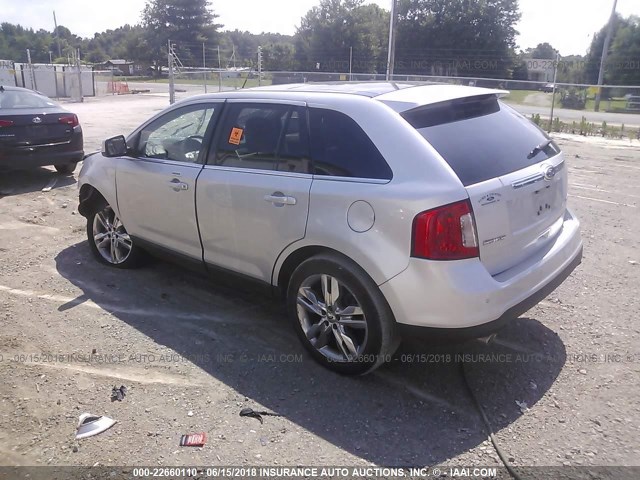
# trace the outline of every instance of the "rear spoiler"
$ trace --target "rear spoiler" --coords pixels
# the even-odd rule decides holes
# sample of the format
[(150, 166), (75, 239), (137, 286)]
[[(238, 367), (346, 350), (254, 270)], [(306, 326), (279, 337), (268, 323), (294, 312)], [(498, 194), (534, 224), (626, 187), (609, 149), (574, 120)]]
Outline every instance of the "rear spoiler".
[(489, 89), (485, 88), (443, 84), (441, 85), (423, 85), (396, 90), (374, 97), (397, 112), (402, 113), (420, 107), (447, 101), (471, 97), (480, 97), (490, 95), (494, 95), (498, 98), (508, 95), (509, 91), (497, 89)]

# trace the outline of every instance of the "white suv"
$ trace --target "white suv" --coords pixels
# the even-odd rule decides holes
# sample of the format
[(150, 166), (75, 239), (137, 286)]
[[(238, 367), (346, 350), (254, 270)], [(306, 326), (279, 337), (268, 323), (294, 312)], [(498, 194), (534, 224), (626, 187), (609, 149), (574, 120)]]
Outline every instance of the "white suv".
[(462, 336), (486, 336), (536, 304), (562, 282), (581, 261), (582, 249), (578, 220), (567, 208), (567, 168), (558, 146), (534, 124), (498, 100), (504, 91), (458, 86), (391, 83), (342, 83), (285, 85), (193, 97), (176, 104), (147, 121), (126, 138), (119, 136), (105, 141), (103, 151), (86, 158), (80, 176), (80, 213), (86, 217), (89, 244), (99, 262), (122, 268), (136, 266), (144, 251), (167, 253), (225, 279), (240, 277), (264, 284), (285, 297), (290, 318), (303, 344), (317, 361), (340, 373), (359, 374), (370, 371), (391, 357), (403, 332), (452, 333)]

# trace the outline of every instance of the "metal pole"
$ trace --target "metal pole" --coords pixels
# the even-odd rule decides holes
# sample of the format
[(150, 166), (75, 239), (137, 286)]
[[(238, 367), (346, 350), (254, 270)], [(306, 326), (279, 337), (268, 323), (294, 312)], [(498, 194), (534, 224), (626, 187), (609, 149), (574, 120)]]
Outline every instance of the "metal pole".
[(261, 46), (258, 46), (258, 86), (261, 86), (262, 72), (262, 51)]
[(353, 47), (350, 47), (350, 51), (349, 66), (349, 81), (352, 81), (352, 70), (353, 52)]
[(58, 57), (61, 57), (61, 52), (60, 41), (58, 32), (58, 28), (57, 23), (55, 11), (53, 11), (54, 24), (55, 28), (55, 33), (57, 42), (58, 52)]
[(174, 70), (173, 66), (174, 62), (173, 54), (173, 50), (170, 39), (168, 42), (168, 57), (169, 79), (169, 98), (170, 104), (175, 103), (175, 93), (174, 74)]
[(203, 74), (204, 86), (204, 90), (206, 94), (207, 92), (207, 82), (206, 61), (205, 48), (205, 44), (203, 41), (202, 46), (202, 50), (203, 66), (204, 70)]
[(32, 64), (30, 52), (30, 48), (26, 50), (29, 68), (31, 84), (31, 89), (33, 90), (37, 90), (35, 79), (34, 69)]
[(600, 105), (602, 85), (604, 80), (605, 66), (608, 54), (609, 47), (611, 39), (613, 32), (613, 28), (617, 3), (617, 0), (614, 0), (613, 6), (611, 14), (609, 21), (606, 35), (603, 47), (599, 72), (597, 93), (596, 93), (594, 110), (598, 113)]
[(392, 80), (394, 68), (395, 58), (395, 35), (396, 13), (396, 6), (397, 0), (392, 0), (390, 19), (389, 35), (388, 54), (386, 77), (387, 82), (388, 81)]
[(550, 116), (548, 132), (551, 133), (552, 131), (552, 126), (554, 111), (556, 88), (557, 73), (559, 62), (559, 57), (560, 59), (559, 53), (557, 53), (556, 60), (554, 67), (553, 87), (552, 94), (552, 102)]
[(79, 88), (79, 92), (80, 102), (84, 102), (83, 95), (82, 80), (82, 76), (80, 58), (80, 50), (78, 47), (76, 57), (76, 63), (78, 72)]
[(219, 70), (218, 69), (219, 88), (219, 92), (222, 91), (221, 76), (222, 72), (221, 67), (221, 63), (220, 48), (218, 45), (217, 47)]

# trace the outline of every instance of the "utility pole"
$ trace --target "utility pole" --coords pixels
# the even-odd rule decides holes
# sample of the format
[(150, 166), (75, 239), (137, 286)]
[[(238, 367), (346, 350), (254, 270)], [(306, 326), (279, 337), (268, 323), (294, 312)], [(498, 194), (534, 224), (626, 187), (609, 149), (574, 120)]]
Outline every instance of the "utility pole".
[(82, 76), (80, 58), (80, 50), (78, 47), (76, 55), (76, 62), (78, 74), (79, 87), (79, 94), (80, 102), (84, 101), (83, 95), (82, 82)]
[(223, 91), (222, 90), (221, 76), (222, 76), (221, 62), (220, 49), (219, 44), (217, 47), (219, 71), (218, 70), (219, 88), (219, 92)]
[(61, 57), (61, 51), (60, 42), (56, 17), (55, 11), (54, 9), (53, 14), (55, 30), (55, 34), (57, 42), (58, 52), (58, 57)]
[(262, 70), (262, 47), (258, 45), (258, 86), (261, 86)]
[(556, 56), (556, 61), (554, 66), (553, 88), (551, 109), (548, 130), (550, 134), (552, 131), (553, 120), (554, 110), (556, 91), (557, 71), (559, 66), (559, 62), (560, 56), (558, 52)]
[(595, 100), (595, 112), (598, 112), (600, 105), (602, 88), (601, 86), (603, 83), (607, 57), (610, 43), (613, 32), (617, 0), (614, 0), (613, 6), (603, 47), (598, 79), (598, 85)]
[(350, 51), (349, 66), (349, 81), (352, 81), (352, 71), (353, 53), (353, 47), (350, 47)]
[(396, 12), (397, 0), (392, 0), (390, 19), (389, 37), (388, 52), (388, 56), (386, 76), (386, 80), (391, 81), (394, 73), (395, 53), (395, 38), (396, 16)]
[(207, 81), (206, 62), (205, 48), (205, 44), (203, 41), (202, 46), (202, 50), (203, 66), (204, 72), (203, 70), (204, 90), (206, 94), (207, 92), (207, 84), (206, 79)]
[(174, 72), (174, 63), (173, 48), (170, 39), (168, 42), (168, 57), (169, 79), (169, 97), (170, 104), (175, 103), (175, 95)]

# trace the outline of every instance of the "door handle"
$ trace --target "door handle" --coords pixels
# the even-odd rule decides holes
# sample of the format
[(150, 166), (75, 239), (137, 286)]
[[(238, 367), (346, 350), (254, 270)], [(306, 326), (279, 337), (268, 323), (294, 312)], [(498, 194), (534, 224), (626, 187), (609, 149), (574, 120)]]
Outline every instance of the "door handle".
[(272, 203), (277, 206), (290, 205), (296, 205), (297, 201), (295, 197), (285, 195), (281, 192), (274, 192), (273, 194), (264, 196), (264, 200), (268, 202)]
[(175, 191), (177, 192), (181, 191), (188, 190), (189, 186), (187, 183), (182, 182), (177, 178), (175, 178), (168, 182), (170, 187)]

